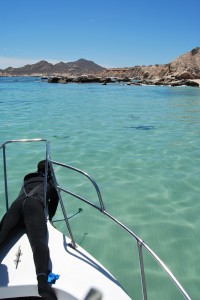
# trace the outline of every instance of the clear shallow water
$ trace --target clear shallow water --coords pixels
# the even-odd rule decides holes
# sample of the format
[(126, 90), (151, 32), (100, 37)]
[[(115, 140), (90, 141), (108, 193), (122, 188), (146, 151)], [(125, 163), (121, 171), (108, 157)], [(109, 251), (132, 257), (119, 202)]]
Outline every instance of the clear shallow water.
[[(168, 87), (109, 85), (83, 84), (56, 85), (43, 82), (38, 78), (0, 78), (0, 143), (10, 139), (25, 138), (45, 138), (50, 140), (52, 158), (87, 171), (97, 182), (101, 190), (106, 209), (143, 239), (162, 259), (181, 282), (192, 299), (199, 299), (200, 269), (199, 265), (200, 241), (199, 195), (200, 189), (200, 89), (186, 87), (174, 88)], [(65, 201), (68, 214), (72, 215), (81, 207), (84, 211), (70, 220), (77, 242), (97, 256), (114, 274), (124, 285), (133, 299), (140, 299), (137, 257), (137, 247), (130, 237), (114, 226), (97, 212), (69, 198)], [(44, 157), (43, 146), (27, 145), (15, 147), (14, 157), (9, 147), (8, 159), (9, 177), (9, 194), (11, 199), (17, 195), (22, 178), (26, 172), (34, 170), (36, 162)], [(145, 255), (145, 265), (147, 269), (147, 284), (150, 290), (148, 294), (149, 299), (182, 299), (172, 286), (170, 282), (148, 256)], [(57, 167), (56, 172), (62, 185), (66, 185), (89, 197), (94, 203), (98, 203), (93, 190), (72, 173), (64, 173)], [(64, 230), (62, 222), (56, 222), (59, 229)], [(2, 215), (5, 209), (1, 200), (0, 206)], [(60, 218), (60, 210), (56, 217)], [(3, 199), (3, 191), (0, 195)]]

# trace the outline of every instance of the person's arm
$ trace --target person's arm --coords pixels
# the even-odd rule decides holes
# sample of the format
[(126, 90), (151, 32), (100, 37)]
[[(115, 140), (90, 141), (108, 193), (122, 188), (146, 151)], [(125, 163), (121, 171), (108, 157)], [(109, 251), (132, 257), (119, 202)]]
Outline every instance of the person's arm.
[(51, 189), (48, 205), (49, 220), (51, 221), (54, 216), (57, 209), (59, 198), (58, 193), (56, 189), (52, 184), (52, 180), (50, 183), (51, 187)]

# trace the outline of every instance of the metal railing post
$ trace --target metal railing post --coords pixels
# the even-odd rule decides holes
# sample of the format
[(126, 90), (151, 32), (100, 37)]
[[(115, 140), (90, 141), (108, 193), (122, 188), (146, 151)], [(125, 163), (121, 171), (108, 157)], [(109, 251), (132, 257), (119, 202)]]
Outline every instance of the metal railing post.
[(139, 258), (140, 265), (141, 279), (142, 290), (143, 296), (143, 300), (147, 300), (147, 296), (146, 283), (145, 277), (144, 266), (143, 258), (142, 249), (142, 243), (141, 245), (140, 241), (137, 241), (138, 248)]
[(50, 155), (50, 151), (48, 151), (48, 155), (47, 158), (50, 163), (51, 173), (53, 177), (54, 183), (56, 187), (59, 197), (59, 200), (61, 207), (65, 222), (67, 228), (70, 236), (71, 242), (73, 247), (76, 248), (76, 245), (75, 240), (73, 236), (72, 232), (68, 219), (67, 215), (63, 202), (62, 198), (60, 194), (60, 190), (61, 191), (59, 187), (58, 186), (58, 185), (54, 171), (52, 165), (54, 162), (51, 160)]
[(8, 190), (7, 179), (7, 175), (6, 160), (6, 147), (4, 143), (3, 148), (3, 156), (4, 172), (4, 182), (5, 192), (6, 206), (6, 210), (10, 209), (9, 208), (8, 197)]
[(71, 239), (71, 241), (73, 248), (76, 248), (76, 244), (72, 233), (70, 225), (68, 219), (66, 211), (62, 200), (61, 196), (59, 196), (60, 200), (60, 203), (62, 210), (66, 225)]

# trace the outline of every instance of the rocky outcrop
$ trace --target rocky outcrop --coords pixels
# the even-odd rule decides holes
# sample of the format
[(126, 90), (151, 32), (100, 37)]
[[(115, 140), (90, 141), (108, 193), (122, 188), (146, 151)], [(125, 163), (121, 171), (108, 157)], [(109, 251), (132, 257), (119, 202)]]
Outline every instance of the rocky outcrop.
[(155, 65), (151, 66), (137, 66), (129, 68), (115, 68), (107, 69), (100, 73), (99, 75), (102, 76), (110, 77), (125, 78), (144, 79), (156, 79), (164, 77), (168, 72), (169, 68), (168, 65)]
[(182, 55), (171, 62), (167, 64), (160, 65), (140, 66), (136, 66), (129, 68), (112, 68), (104, 70), (99, 75), (103, 76), (112, 77), (117, 77), (122, 78), (127, 77), (142, 80), (156, 80), (166, 78), (170, 79), (176, 78), (177, 80), (186, 79), (200, 79), (200, 48), (198, 47)]
[(100, 83), (104, 85), (105, 85), (109, 83), (114, 83), (119, 82), (123, 83), (127, 85), (138, 85), (136, 86), (143, 85), (166, 85), (175, 87), (176, 86), (181, 86), (185, 85), (186, 86), (199, 87), (200, 85), (200, 80), (190, 80), (186, 79), (186, 80), (183, 79), (179, 80), (175, 78), (169, 78), (171, 77), (166, 78), (149, 80), (150, 79), (138, 80), (134, 80), (130, 78), (124, 77), (126, 78), (117, 78), (103, 77), (99, 77), (92, 75), (88, 75), (90, 76), (69, 77), (50, 77), (48, 80), (49, 83), (59, 83), (63, 84), (72, 83)]
[(176, 59), (170, 63), (170, 67), (169, 74), (173, 75), (174, 76), (178, 79), (200, 79), (200, 47), (198, 47), (188, 52), (181, 56)]
[(61, 77), (55, 76), (57, 77), (51, 77), (48, 79), (48, 83), (60, 83), (64, 84), (71, 83), (99, 83), (106, 84), (112, 82), (112, 79), (110, 78), (103, 77), (99, 77), (92, 75), (81, 75), (83, 76), (73, 77), (69, 77), (65, 76)]
[(180, 56), (168, 64), (164, 64), (145, 66), (137, 66), (122, 68), (111, 68), (107, 69), (100, 66), (91, 61), (80, 59), (78, 61), (66, 63), (62, 62), (54, 65), (45, 61), (42, 61), (32, 65), (27, 65), (21, 68), (8, 68), (4, 70), (0, 70), (2, 76), (33, 76), (50, 77), (49, 82), (69, 83), (72, 82), (82, 83), (99, 82), (103, 84), (106, 84), (110, 82), (123, 81), (127, 83), (140, 85), (141, 84), (172, 85), (172, 86), (181, 85), (191, 85), (196, 86), (200, 84), (196, 80), (200, 79), (200, 47), (198, 47)]
[(132, 85), (152, 85), (169, 86), (175, 87), (178, 86), (184, 86), (199, 87), (200, 85), (200, 81), (198, 80), (193, 80), (183, 79), (179, 80), (174, 78), (162, 78), (164, 79), (154, 80), (145, 80), (133, 81), (130, 83), (127, 84)]

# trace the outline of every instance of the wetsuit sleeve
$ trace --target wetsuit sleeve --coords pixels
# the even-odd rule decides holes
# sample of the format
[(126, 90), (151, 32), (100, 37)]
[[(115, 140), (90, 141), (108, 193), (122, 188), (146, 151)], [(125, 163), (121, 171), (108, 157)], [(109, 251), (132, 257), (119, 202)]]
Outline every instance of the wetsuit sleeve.
[(56, 188), (53, 186), (52, 182), (50, 182), (51, 188), (49, 200), (48, 204), (49, 220), (51, 221), (53, 217), (54, 216), (57, 209), (59, 198)]

